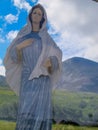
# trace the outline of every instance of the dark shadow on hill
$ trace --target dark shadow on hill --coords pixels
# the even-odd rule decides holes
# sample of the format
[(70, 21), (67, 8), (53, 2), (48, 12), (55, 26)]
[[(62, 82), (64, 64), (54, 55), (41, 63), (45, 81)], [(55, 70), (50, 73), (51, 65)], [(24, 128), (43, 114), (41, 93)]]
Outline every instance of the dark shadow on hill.
[(70, 120), (70, 121), (61, 120), (59, 123), (59, 124), (63, 124), (70, 125), (68, 124), (75, 126), (81, 126), (79, 124)]

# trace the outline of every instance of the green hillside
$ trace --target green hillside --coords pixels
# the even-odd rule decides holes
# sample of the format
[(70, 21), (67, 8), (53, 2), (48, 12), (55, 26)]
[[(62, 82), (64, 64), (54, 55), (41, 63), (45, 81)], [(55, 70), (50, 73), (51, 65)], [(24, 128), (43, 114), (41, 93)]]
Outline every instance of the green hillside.
[(97, 124), (98, 126), (98, 94), (94, 93), (82, 92), (69, 92), (62, 90), (64, 91), (58, 90), (60, 91), (54, 91), (53, 93), (54, 115), (55, 120), (59, 118), (59, 119), (63, 119), (67, 122), (76, 122), (81, 125), (93, 125)]
[[(64, 90), (63, 91), (59, 90), (57, 90), (53, 92), (52, 100), (53, 102), (53, 117), (55, 121), (60, 122), (62, 120), (64, 120), (63, 123), (75, 123), (81, 125), (98, 125), (98, 94), (94, 93), (80, 92), (77, 93), (73, 92), (68, 92)], [(8, 88), (0, 87), (0, 120), (16, 121), (17, 109), (17, 104), (18, 98), (13, 91), (12, 91)]]
[(17, 108), (17, 101), (18, 97), (12, 92), (14, 91), (12, 91), (7, 87), (0, 87), (0, 119), (7, 120), (16, 120)]

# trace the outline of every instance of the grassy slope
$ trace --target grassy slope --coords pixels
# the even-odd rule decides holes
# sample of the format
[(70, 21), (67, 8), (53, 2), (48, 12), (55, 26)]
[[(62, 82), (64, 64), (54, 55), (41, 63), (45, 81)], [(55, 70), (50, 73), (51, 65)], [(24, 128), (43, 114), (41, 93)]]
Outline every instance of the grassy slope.
[[(98, 130), (98, 127), (80, 127), (69, 125), (53, 125), (53, 129), (51, 130)], [(15, 122), (1, 121), (0, 122), (0, 130), (15, 130), (15, 124), (16, 126)]]
[(14, 102), (18, 99), (17, 98), (14, 92), (12, 91), (7, 87), (0, 87), (0, 105), (6, 103), (10, 102)]
[[(98, 112), (98, 95), (94, 93), (77, 93), (73, 92), (59, 91), (54, 91), (53, 94), (54, 95), (53, 98), (54, 109), (58, 111), (57, 112), (54, 117), (56, 118), (57, 116), (62, 117), (62, 115), (65, 119), (70, 120), (75, 120), (75, 118), (81, 122), (92, 121), (94, 117)], [(8, 88), (4, 88), (0, 87), (0, 114), (7, 112), (5, 113), (8, 113), (9, 111), (8, 120), (10, 116), (13, 115), (12, 118), (15, 117), (14, 114), (14, 108), (12, 107), (14, 103), (14, 107), (17, 101), (18, 97), (10, 90)], [(97, 124), (98, 122), (98, 115), (96, 116)], [(6, 110), (6, 106), (10, 108)], [(11, 112), (13, 113), (10, 113)]]
[(16, 118), (16, 114), (17, 104), (17, 99), (18, 99), (14, 93), (13, 94), (13, 90), (12, 92), (9, 88), (6, 88), (0, 87), (0, 119), (10, 119), (8, 120), (15, 119)]
[(0, 130), (15, 130), (15, 125), (17, 125), (13, 122), (4, 121), (0, 121)]
[(87, 123), (94, 121), (94, 122), (96, 121), (98, 125), (98, 94), (93, 93), (79, 92), (78, 93), (72, 92), (60, 91), (56, 91), (52, 94), (54, 95), (53, 97), (54, 111), (58, 111), (55, 114), (55, 118), (59, 117), (58, 116), (62, 118), (62, 116), (67, 120), (73, 120), (78, 122), (81, 123), (85, 124), (85, 122), (89, 122)]

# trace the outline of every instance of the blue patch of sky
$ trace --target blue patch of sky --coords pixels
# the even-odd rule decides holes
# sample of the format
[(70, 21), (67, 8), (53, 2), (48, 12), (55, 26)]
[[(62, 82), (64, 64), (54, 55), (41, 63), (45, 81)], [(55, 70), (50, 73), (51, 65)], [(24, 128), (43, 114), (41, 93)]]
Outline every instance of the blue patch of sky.
[(22, 26), (23, 27), (26, 23), (27, 19), (27, 12), (25, 10), (21, 10), (19, 16), (18, 17), (18, 21), (14, 23), (14, 22), (11, 24), (7, 24), (6, 28), (7, 32), (8, 32), (12, 30), (20, 30)]
[(6, 40), (6, 35), (8, 32), (9, 31), (14, 28), (17, 27), (13, 24), (7, 24), (4, 18), (5, 18), (6, 15), (11, 14), (16, 15), (17, 13), (17, 8), (16, 7), (12, 5), (12, 1), (10, 0), (1, 0), (0, 3), (0, 30), (1, 28), (0, 35), (0, 39), (4, 39), (6, 41), (2, 43), (1, 41), (0, 46), (0, 58), (3, 59), (6, 51), (6, 49), (9, 43), (7, 42), (10, 42)]
[(3, 18), (0, 18), (0, 27), (2, 30), (4, 22)]
[[(0, 44), (0, 58), (3, 59), (6, 51), (5, 44)], [(2, 48), (2, 49), (1, 50), (1, 48)]]
[(2, 16), (4, 16), (12, 12), (14, 14), (18, 13), (17, 12), (17, 8), (14, 6), (12, 4), (11, 0), (1, 0), (0, 3), (0, 16), (4, 15)]
[(25, 0), (32, 6), (38, 3), (38, 0)]
[[(8, 32), (12, 30), (20, 30), (27, 22), (27, 17), (28, 15), (26, 10), (23, 9), (19, 10), (19, 12), (18, 21), (16, 22), (11, 23), (13, 24), (7, 24), (6, 29), (7, 33)], [(18, 11), (16, 7), (14, 6), (13, 5), (14, 4), (10, 4), (12, 5), (10, 9), (9, 11), (10, 12), (6, 14), (10, 14), (17, 15), (18, 13)], [(35, 0), (33, 3), (32, 0), (27, 0), (28, 3), (32, 6), (38, 2), (38, 0)], [(7, 1), (8, 1), (9, 0), (7, 0)], [(9, 5), (9, 4), (8, 3), (8, 5)], [(7, 10), (7, 12), (8, 12), (8, 11)]]
[[(14, 15), (17, 11), (16, 8), (12, 6), (11, 1), (12, 0), (1, 0), (0, 3), (0, 27), (2, 30), (0, 33), (0, 39), (4, 39), (5, 40), (5, 36), (6, 24), (4, 20), (4, 17), (12, 12), (13, 12)], [(0, 43), (0, 57), (2, 60), (5, 54), (6, 48), (6, 44), (5, 42), (6, 42), (8, 41), (5, 41), (4, 43)]]
[[(0, 19), (0, 28), (3, 28), (3, 32), (5, 32), (6, 33), (6, 31), (8, 32), (8, 31), (10, 31), (13, 27), (12, 26), (13, 26), (13, 24), (7, 24), (7, 22), (5, 21), (5, 17), (6, 15), (11, 14), (16, 16), (18, 12), (18, 11), (16, 7), (12, 5), (12, 3), (11, 0), (3, 0), (3, 1), (0, 1), (0, 16), (1, 16), (1, 19)], [(14, 26), (15, 29), (16, 25)], [(15, 23), (16, 24), (16, 23)]]
[[(8, 42), (11, 42), (6, 39), (6, 35), (12, 30), (14, 31), (15, 30), (20, 30), (22, 26), (24, 26), (26, 22), (27, 18), (27, 14), (26, 10), (22, 10), (24, 9), (20, 10), (20, 11), (14, 6), (13, 5), (11, 2), (11, 0), (2, 0), (4, 1), (0, 1), (0, 7), (1, 5), (0, 10), (0, 27), (2, 30), (0, 34), (1, 38), (2, 38), (6, 41), (4, 43), (0, 43), (0, 58), (3, 59), (5, 54), (6, 50), (10, 43)], [(4, 18), (6, 15), (11, 14), (16, 16), (18, 13), (18, 11), (20, 12), (19, 15), (18, 21), (14, 23), (14, 22), (11, 24), (7, 23)]]
[(52, 34), (52, 36), (54, 39), (58, 39), (61, 35), (59, 32), (57, 33)]

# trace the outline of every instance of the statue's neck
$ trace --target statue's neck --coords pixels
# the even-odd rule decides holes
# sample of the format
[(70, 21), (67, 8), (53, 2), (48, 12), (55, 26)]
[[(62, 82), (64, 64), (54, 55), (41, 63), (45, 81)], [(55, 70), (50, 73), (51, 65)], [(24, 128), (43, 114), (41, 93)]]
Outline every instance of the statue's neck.
[(33, 23), (33, 31), (39, 31), (40, 28), (38, 23)]

